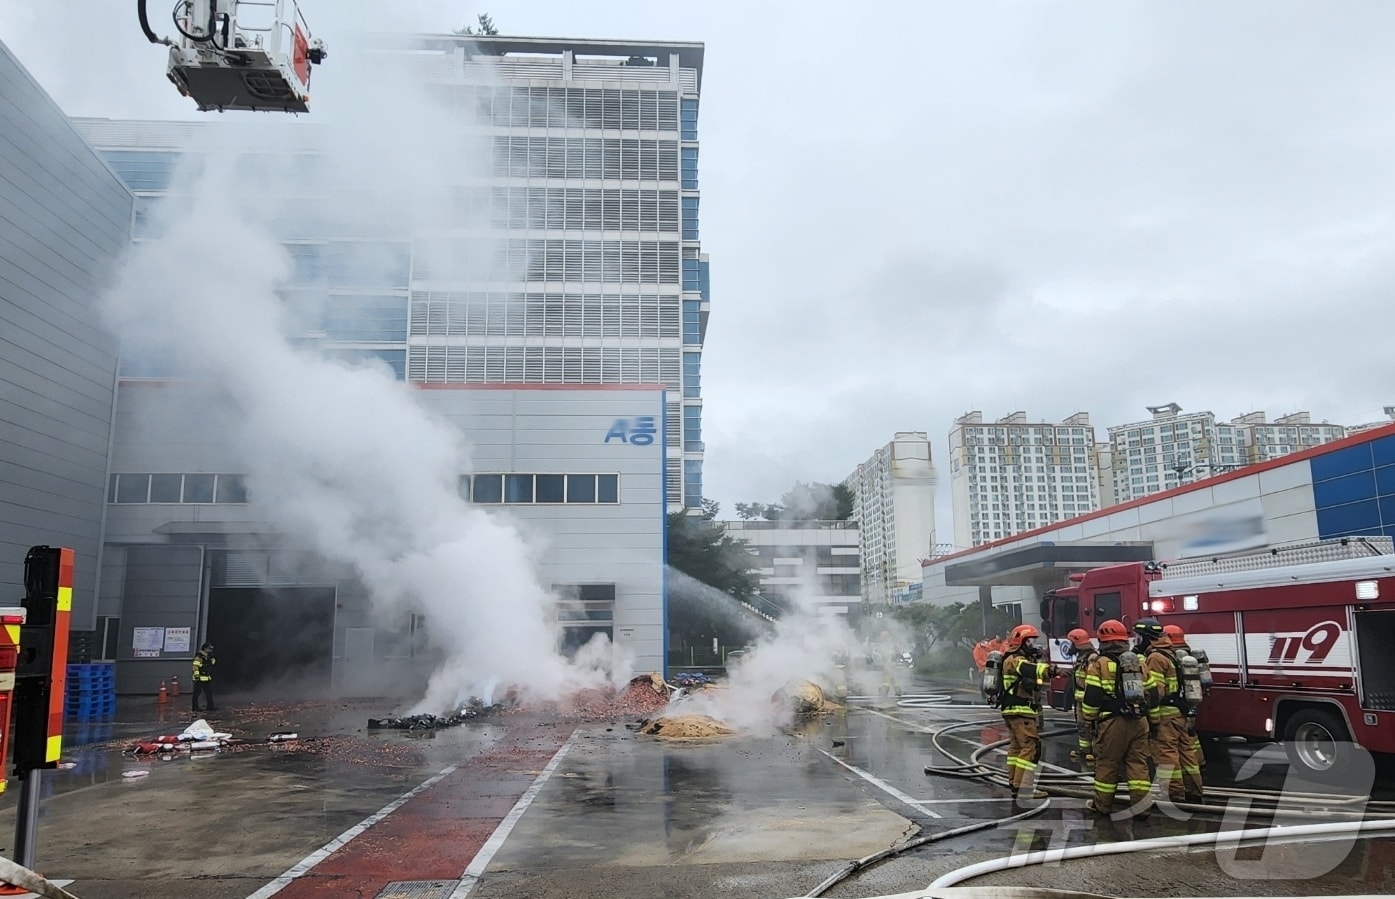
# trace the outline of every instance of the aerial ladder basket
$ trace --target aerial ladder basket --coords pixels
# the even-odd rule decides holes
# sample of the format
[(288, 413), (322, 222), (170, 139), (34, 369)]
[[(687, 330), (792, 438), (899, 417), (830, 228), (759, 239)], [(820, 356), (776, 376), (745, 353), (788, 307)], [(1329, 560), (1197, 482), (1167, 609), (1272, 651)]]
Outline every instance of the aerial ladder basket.
[(149, 41), (170, 47), (167, 75), (183, 95), (193, 99), (201, 111), (249, 110), (302, 113), (308, 111), (311, 66), (322, 63), (328, 54), (323, 42), (313, 37), (295, 0), (176, 0), (171, 16), (176, 37), (161, 37), (151, 28), (145, 0), (137, 0), (141, 27)]

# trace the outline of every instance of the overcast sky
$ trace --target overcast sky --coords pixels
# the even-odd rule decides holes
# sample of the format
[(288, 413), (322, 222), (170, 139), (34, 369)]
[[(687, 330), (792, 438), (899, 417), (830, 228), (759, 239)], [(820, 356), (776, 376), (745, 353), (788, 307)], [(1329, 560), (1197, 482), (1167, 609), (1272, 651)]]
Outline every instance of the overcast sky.
[[(774, 501), (796, 480), (838, 482), (899, 430), (928, 431), (942, 476), (938, 539), (951, 540), (946, 437), (955, 416), (969, 410), (1055, 420), (1087, 410), (1098, 428), (1146, 418), (1145, 405), (1173, 402), (1229, 418), (1258, 409), (1274, 415), (1300, 410), (1344, 425), (1376, 420), (1395, 397), (1390, 349), (1395, 281), (1395, 5), (1388, 2), (901, 2), (577, 2), (516, 0), (495, 7), (422, 0), (302, 0), (303, 11), (332, 54), (316, 79), (332, 79), (335, 34), (358, 30), (447, 31), (488, 10), (504, 34), (705, 41), (701, 123), (702, 238), (712, 261), (712, 313), (704, 359), (706, 491), (731, 516), (736, 501)], [(195, 119), (199, 114), (164, 78), (165, 53), (143, 40), (130, 2), (0, 0), (0, 37), (70, 115)], [(164, 22), (162, 0), (152, 0), (152, 17)]]

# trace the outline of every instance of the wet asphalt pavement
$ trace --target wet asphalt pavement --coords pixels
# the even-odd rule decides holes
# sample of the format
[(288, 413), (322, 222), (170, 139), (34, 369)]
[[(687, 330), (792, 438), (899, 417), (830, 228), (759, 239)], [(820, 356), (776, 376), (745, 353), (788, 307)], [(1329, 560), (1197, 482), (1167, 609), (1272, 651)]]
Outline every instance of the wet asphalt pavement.
[[(709, 741), (664, 741), (634, 734), (624, 721), (579, 721), (512, 711), (426, 735), (367, 730), (366, 719), (392, 713), (391, 703), (329, 701), (264, 705), (231, 702), (213, 724), (249, 742), (206, 757), (135, 758), (120, 751), (134, 739), (179, 731), (188, 720), (170, 708), (162, 725), (150, 698), (121, 699), (116, 724), (73, 728), (64, 757), (72, 767), (44, 774), (36, 867), (85, 899), (124, 897), (414, 897), (446, 899), (522, 897), (801, 897), (855, 860), (919, 837), (1016, 813), (1006, 789), (975, 780), (925, 775), (924, 767), (953, 765), (931, 745), (931, 733), (959, 759), (1003, 735), (1000, 720), (988, 710), (960, 705), (907, 706), (876, 699), (772, 737), (739, 736)], [(985, 876), (972, 884), (1023, 884), (1128, 896), (1387, 894), (1395, 890), (1395, 840), (1372, 840), (1357, 844), (1243, 849), (1236, 853), (1092, 859)], [(827, 889), (828, 897), (874, 896), (922, 889), (946, 871), (1015, 851), (1106, 843), (1123, 838), (1110, 824), (1082, 815), (1079, 800), (1056, 799), (1045, 812), (1018, 825), (953, 837), (882, 861)], [(1254, 759), (1283, 759), (1278, 748), (1216, 744), (1205, 771), (1208, 784), (1221, 786)], [(1218, 823), (1157, 813), (1132, 833), (1141, 838), (1217, 829)], [(13, 838), (16, 788), (0, 799), (0, 853), (8, 857)], [(1067, 738), (1048, 739), (1046, 762), (1071, 771)], [(1285, 766), (1270, 763), (1245, 787), (1278, 787)], [(295, 744), (265, 744), (266, 735), (286, 728), (302, 734)], [(990, 752), (983, 761), (1001, 767), (1002, 754)], [(1395, 798), (1383, 780), (1376, 798)]]

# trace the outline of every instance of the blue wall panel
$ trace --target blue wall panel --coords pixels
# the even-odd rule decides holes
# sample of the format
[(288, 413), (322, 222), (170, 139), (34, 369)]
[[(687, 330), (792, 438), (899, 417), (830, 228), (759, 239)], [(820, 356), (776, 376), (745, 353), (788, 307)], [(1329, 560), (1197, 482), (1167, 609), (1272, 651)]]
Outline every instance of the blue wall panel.
[(1319, 534), (1323, 538), (1363, 535), (1383, 535), (1395, 537), (1395, 436), (1383, 438), (1313, 457), (1310, 461)]

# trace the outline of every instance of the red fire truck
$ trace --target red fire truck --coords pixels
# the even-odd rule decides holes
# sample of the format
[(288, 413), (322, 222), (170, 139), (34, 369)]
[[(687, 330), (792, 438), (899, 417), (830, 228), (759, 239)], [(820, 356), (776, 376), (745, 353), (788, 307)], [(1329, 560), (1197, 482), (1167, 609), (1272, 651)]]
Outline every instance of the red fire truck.
[[(1166, 563), (1131, 563), (1106, 567), (1071, 576), (1072, 585), (1045, 594), (1041, 611), (1054, 662), (1070, 664), (1068, 631), (1079, 626), (1093, 635), (1102, 621), (1116, 618), (1128, 625), (1147, 616), (1183, 627), (1191, 649), (1206, 651), (1215, 684), (1198, 712), (1197, 729), (1202, 735), (1283, 741), (1291, 764), (1315, 778), (1343, 768), (1353, 745), (1377, 753), (1395, 753), (1395, 556), (1390, 538), (1342, 538), (1279, 548), (1256, 554)], [(1070, 703), (1069, 683), (1061, 679), (1052, 702), (1062, 708)]]

